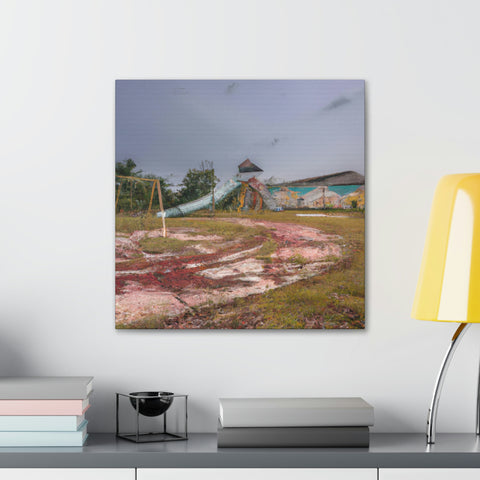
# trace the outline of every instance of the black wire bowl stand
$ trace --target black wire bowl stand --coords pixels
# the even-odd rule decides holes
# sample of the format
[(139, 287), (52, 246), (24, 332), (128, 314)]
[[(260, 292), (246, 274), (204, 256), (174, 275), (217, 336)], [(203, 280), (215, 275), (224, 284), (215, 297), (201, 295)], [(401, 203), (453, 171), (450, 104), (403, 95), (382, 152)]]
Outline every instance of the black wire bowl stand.
[[(183, 431), (173, 433), (167, 431), (167, 414), (168, 410), (159, 416), (159, 418), (163, 417), (163, 429), (158, 432), (151, 432), (145, 433), (141, 432), (140, 423), (140, 400), (144, 399), (148, 400), (165, 398), (165, 395), (151, 396), (143, 396), (119, 393), (116, 393), (116, 437), (136, 443), (143, 443), (164, 442), (188, 440), (188, 395), (182, 394), (174, 394), (166, 396), (173, 399), (172, 406), (183, 399), (185, 415)], [(130, 401), (134, 400), (136, 418), (135, 429), (135, 433), (127, 433), (121, 432), (120, 425), (120, 397), (126, 397)]]

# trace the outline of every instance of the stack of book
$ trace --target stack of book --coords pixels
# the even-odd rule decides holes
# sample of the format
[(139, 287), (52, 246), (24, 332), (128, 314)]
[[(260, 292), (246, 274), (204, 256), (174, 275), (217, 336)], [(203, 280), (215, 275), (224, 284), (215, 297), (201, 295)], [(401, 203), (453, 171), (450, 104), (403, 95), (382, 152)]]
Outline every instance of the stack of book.
[(359, 397), (350, 398), (224, 398), (220, 400), (218, 435), (218, 447), (226, 448), (231, 447), (369, 447), (369, 427), (373, 425), (374, 417), (373, 407)]
[(89, 396), (93, 388), (93, 377), (0, 377), (0, 447), (70, 446), (82, 446), (87, 438), (87, 421), (84, 414), (90, 405)]

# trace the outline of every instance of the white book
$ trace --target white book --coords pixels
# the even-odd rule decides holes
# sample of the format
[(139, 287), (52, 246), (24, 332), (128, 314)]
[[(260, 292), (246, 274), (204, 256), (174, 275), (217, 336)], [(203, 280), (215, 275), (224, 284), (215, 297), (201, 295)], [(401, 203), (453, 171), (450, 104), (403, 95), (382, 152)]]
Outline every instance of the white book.
[(0, 377), (0, 399), (7, 400), (66, 400), (83, 399), (87, 398), (93, 389), (93, 377)]
[(72, 415), (64, 415), (60, 416), (56, 415), (0, 415), (0, 431), (16, 431), (20, 432), (31, 431), (77, 431), (79, 427), (85, 420), (85, 416), (83, 415), (76, 416)]
[(372, 426), (374, 422), (374, 412), (373, 407), (360, 397), (347, 397), (345, 398), (223, 398), (219, 400), (220, 406), (219, 419), (223, 427), (297, 427)]

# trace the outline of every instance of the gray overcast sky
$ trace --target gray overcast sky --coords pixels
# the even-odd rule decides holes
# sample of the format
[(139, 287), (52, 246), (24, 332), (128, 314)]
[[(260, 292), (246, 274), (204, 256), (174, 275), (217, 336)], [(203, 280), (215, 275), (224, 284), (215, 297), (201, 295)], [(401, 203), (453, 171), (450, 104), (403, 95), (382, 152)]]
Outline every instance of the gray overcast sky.
[(214, 161), (215, 173), (223, 182), (238, 172), (237, 165), (248, 157), (265, 171), (262, 177), (290, 180), (348, 170), (364, 173), (364, 82), (359, 80), (117, 80), (116, 85), (116, 161), (132, 158), (145, 173), (152, 173), (168, 178), (175, 184), (179, 184), (189, 168), (197, 168), (202, 160)]

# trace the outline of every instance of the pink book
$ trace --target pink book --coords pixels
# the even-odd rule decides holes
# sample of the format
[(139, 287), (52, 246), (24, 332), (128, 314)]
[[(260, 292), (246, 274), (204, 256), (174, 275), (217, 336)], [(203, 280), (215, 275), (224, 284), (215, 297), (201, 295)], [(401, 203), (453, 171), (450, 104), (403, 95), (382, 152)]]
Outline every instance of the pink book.
[(84, 399), (74, 400), (0, 400), (0, 415), (76, 415), (83, 415), (89, 407), (89, 398)]

